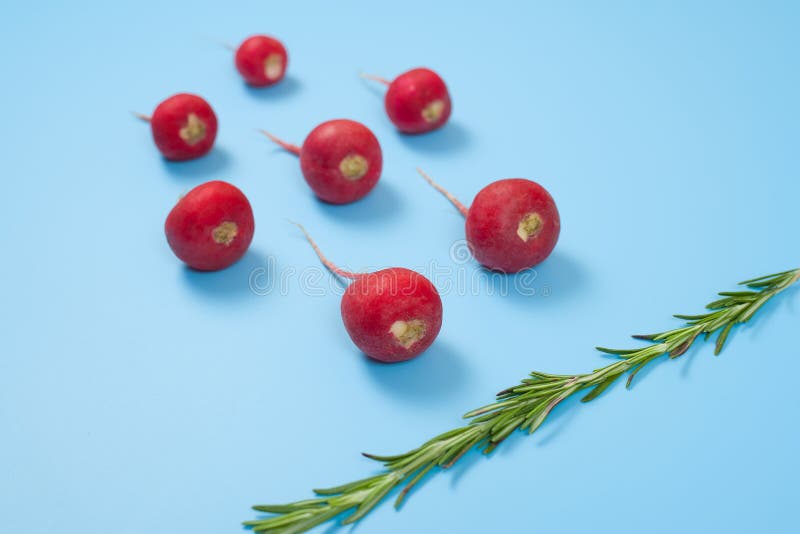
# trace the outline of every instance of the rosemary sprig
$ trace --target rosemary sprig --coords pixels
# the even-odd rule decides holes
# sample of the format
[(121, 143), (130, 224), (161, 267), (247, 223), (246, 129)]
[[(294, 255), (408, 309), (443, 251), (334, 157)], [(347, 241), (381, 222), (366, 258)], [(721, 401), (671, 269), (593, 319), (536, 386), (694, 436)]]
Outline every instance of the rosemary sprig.
[(415, 449), (395, 456), (364, 455), (383, 464), (385, 469), (380, 474), (335, 487), (315, 490), (316, 498), (280, 505), (257, 505), (253, 510), (274, 514), (269, 517), (246, 522), (254, 531), (270, 533), (298, 533), (306, 531), (347, 511), (356, 510), (341, 522), (348, 525), (361, 519), (398, 486), (403, 486), (394, 503), (398, 508), (412, 488), (434, 469), (450, 467), (474, 447), (481, 447), (485, 453), (490, 453), (518, 428), (533, 434), (558, 404), (579, 392), (586, 392), (581, 401), (587, 402), (596, 398), (607, 388), (626, 374), (628, 388), (636, 374), (649, 364), (663, 356), (674, 359), (684, 355), (701, 334), (706, 338), (717, 331), (715, 355), (721, 351), (734, 325), (748, 321), (767, 301), (800, 279), (800, 268), (741, 282), (746, 290), (720, 293), (720, 298), (708, 304), (706, 314), (674, 316), (685, 321), (684, 326), (657, 334), (633, 336), (651, 343), (644, 347), (624, 350), (597, 347), (598, 351), (618, 357), (617, 361), (587, 374), (561, 375), (533, 372), (517, 385), (499, 392), (495, 402), (464, 414), (468, 424), (436, 436)]

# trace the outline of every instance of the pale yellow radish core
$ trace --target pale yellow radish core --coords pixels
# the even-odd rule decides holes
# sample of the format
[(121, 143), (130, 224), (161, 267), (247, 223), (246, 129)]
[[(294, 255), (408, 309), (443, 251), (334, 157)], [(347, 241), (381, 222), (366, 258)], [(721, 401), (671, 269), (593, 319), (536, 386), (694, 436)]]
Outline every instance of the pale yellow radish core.
[(542, 220), (538, 213), (533, 212), (525, 215), (519, 222), (517, 230), (517, 234), (522, 240), (526, 242), (531, 238), (536, 236), (541, 230), (542, 224)]
[(228, 221), (223, 222), (212, 230), (212, 237), (217, 244), (228, 246), (233, 242), (238, 232), (238, 227), (235, 222)]
[(205, 138), (206, 134), (206, 126), (204, 122), (200, 120), (196, 114), (190, 113), (187, 119), (187, 123), (180, 129), (179, 134), (181, 138), (190, 146), (197, 144)]
[(283, 60), (280, 54), (273, 53), (268, 55), (264, 62), (264, 71), (266, 78), (273, 81), (280, 78), (283, 72)]
[(425, 324), (423, 321), (414, 319), (409, 321), (395, 321), (390, 328), (390, 333), (393, 335), (400, 345), (407, 349), (423, 338), (426, 332)]
[(339, 165), (339, 169), (342, 175), (348, 180), (355, 181), (363, 177), (366, 173), (368, 169), (368, 162), (363, 156), (356, 154), (351, 154), (342, 159)]
[(426, 122), (433, 123), (439, 120), (443, 113), (444, 112), (445, 104), (442, 100), (434, 100), (424, 107), (422, 111), (422, 116)]

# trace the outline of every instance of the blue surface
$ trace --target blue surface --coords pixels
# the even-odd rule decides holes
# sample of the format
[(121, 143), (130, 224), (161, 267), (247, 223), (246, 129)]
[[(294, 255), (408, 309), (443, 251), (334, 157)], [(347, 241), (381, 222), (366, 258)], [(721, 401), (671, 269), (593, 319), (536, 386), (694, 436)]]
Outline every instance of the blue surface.
[[(372, 473), (376, 466), (358, 452), (395, 453), (460, 422), (458, 417), (533, 370), (584, 372), (605, 362), (593, 345), (629, 345), (628, 334), (672, 327), (671, 313), (691, 313), (739, 280), (798, 266), (800, 7), (792, 2), (650, 2), (492, 3), (480, 10), (415, 2), (256, 3), (142, 2), (42, 3), (7, 5), (0, 21), (3, 84), (0, 298), (0, 533), (241, 533), (240, 521), (256, 517), (248, 505), (307, 498), (312, 487), (337, 484)], [(489, 460), (472, 453), (452, 472), (431, 478), (397, 514), (386, 502), (355, 530), (366, 533), (535, 531), (550, 533), (795, 532), (800, 441), (796, 378), (800, 373), (796, 336), (800, 297), (794, 290), (766, 308), (753, 325), (736, 331), (720, 359), (706, 345), (676, 362), (655, 366), (627, 393), (619, 385), (589, 406), (569, 402), (533, 437), (515, 436)], [(458, 273), (484, 281), (473, 294), (443, 289), (444, 327), (432, 350), (413, 362), (389, 367), (370, 363), (352, 346), (340, 322), (338, 288), (327, 275), (313, 284), (322, 294), (303, 292), (298, 274), (319, 264), (287, 217), (304, 222), (331, 258), (349, 268), (396, 266), (457, 268), (438, 282), (442, 287)], [(448, 251), (464, 235), (461, 217), (415, 174), (421, 166), (467, 203), (482, 186), (500, 177), (521, 176), (538, 180), (553, 193), (562, 215), (563, 231), (556, 252), (537, 271), (535, 296), (499, 296), (474, 262), (456, 264)], [(243, 189), (253, 204), (258, 226), (251, 252), (235, 267), (212, 275), (189, 272), (173, 257), (163, 237), (163, 219), (180, 194), (209, 179), (227, 179)], [(360, 120), (373, 129), (384, 147), (385, 172), (374, 193), (355, 205), (335, 208), (316, 202), (301, 177), (295, 157), (278, 151), (253, 130), (261, 126), (298, 143), (315, 124), (337, 116)], [(448, 127), (428, 136), (402, 137), (384, 116), (380, 87), (358, 79), (359, 70), (390, 77), (418, 64), (436, 68), (451, 86), (455, 112)], [(132, 119), (128, 111), (150, 112), (161, 99), (181, 90), (204, 94), (219, 113), (220, 131), (214, 153), (199, 161), (175, 165), (159, 159), (146, 126)], [(220, 41), (234, 43), (256, 31), (282, 38), (290, 53), (290, 75), (282, 85), (264, 91), (245, 88)], [(285, 292), (253, 293), (247, 280), (263, 266), (272, 282), (294, 269)]]

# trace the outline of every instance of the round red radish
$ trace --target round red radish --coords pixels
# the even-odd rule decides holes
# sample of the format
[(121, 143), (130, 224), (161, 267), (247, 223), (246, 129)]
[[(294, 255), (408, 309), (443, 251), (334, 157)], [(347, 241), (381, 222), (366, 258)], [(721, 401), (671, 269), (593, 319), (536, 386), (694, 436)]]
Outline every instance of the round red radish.
[(537, 265), (549, 256), (556, 244), (560, 231), (560, 218), (555, 204), (550, 194), (539, 184), (529, 180), (516, 178), (500, 180), (489, 184), (476, 195), (466, 217), (466, 237), (472, 252), (477, 261), (491, 269), (512, 273)]
[(288, 63), (287, 51), (279, 40), (265, 35), (254, 35), (243, 41), (236, 51), (235, 56), (236, 68), (248, 84), (257, 87), (263, 87), (273, 85), (284, 78)]
[(450, 96), (446, 84), (436, 72), (426, 68), (416, 68), (400, 75), (391, 82), (382, 78), (371, 76), (366, 77), (389, 85), (385, 97), (385, 106), (387, 114), (399, 131), (410, 134), (424, 133), (437, 129), (446, 123), (451, 113), (452, 105)]
[(439, 333), (442, 322), (442, 303), (436, 288), (425, 276), (404, 268), (391, 268), (360, 275), (347, 289), (341, 301), (341, 314), (347, 331), (355, 345), (371, 358), (384, 362), (398, 362), (416, 357), (431, 345)]
[(169, 246), (178, 258), (194, 269), (205, 271), (213, 271), (225, 268), (239, 260), (246, 252), (252, 240), (254, 231), (254, 219), (249, 201), (239, 189), (229, 183), (221, 181), (212, 181), (197, 186), (179, 200), (166, 218), (165, 231)]
[(437, 337), (442, 325), (442, 302), (437, 290), (425, 276), (405, 268), (390, 268), (371, 273), (354, 273), (340, 269), (326, 258), (303, 227), (298, 225), (325, 266), (335, 274), (353, 281), (346, 290), (341, 301), (341, 314), (346, 329), (354, 344), (369, 357), (382, 362), (391, 363), (412, 359), (427, 349)]
[(380, 178), (382, 167), (382, 153), (380, 145), (374, 134), (363, 124), (350, 120), (338, 119), (321, 123), (309, 133), (301, 147), (287, 143), (267, 132), (262, 131), (265, 135), (285, 149), (299, 156), (302, 172), (309, 186), (321, 200), (334, 204), (344, 204), (359, 200), (372, 190)]
[(556, 245), (560, 231), (560, 218), (554, 200), (544, 187), (533, 181), (519, 178), (498, 180), (484, 187), (476, 196), (471, 206), (467, 208), (448, 192), (432, 180), (420, 170), (420, 174), (434, 187), (448, 198), (466, 218), (465, 226), (467, 243), (475, 259), (487, 268), (507, 273), (514, 273), (537, 265), (548, 257)]
[(155, 144), (166, 159), (180, 161), (197, 158), (206, 154), (212, 148), (217, 132), (217, 118), (211, 106), (202, 98), (194, 94), (181, 93), (168, 98), (159, 104), (149, 119)]

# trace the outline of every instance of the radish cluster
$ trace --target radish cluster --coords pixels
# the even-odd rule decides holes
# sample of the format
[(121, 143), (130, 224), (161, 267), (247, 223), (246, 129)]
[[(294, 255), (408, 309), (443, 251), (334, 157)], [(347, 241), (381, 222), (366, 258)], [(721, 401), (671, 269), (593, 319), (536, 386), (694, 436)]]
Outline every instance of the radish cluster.
[[(361, 274), (341, 269), (327, 259), (304, 228), (298, 225), (325, 267), (349, 283), (340, 303), (343, 325), (354, 344), (370, 358), (389, 363), (411, 360), (429, 348), (442, 328), (442, 302), (436, 287), (424, 275), (399, 266)], [(520, 178), (495, 181), (479, 191), (469, 209), (420, 170), (423, 177), (454, 204), (464, 216), (467, 242), (476, 260), (487, 268), (512, 274), (543, 262), (555, 247), (560, 231), (559, 213), (551, 196), (540, 184)], [(180, 198), (168, 214), (164, 226), (167, 243), (173, 254), (190, 268), (200, 271), (215, 271), (229, 267), (245, 255), (254, 237), (255, 223), (252, 207), (244, 193), (232, 184), (217, 180), (199, 185)], [(376, 135), (365, 125), (347, 118), (323, 122), (310, 131), (300, 147), (285, 141), (266, 131), (261, 132), (288, 152), (298, 155), (302, 175), (318, 199), (331, 204), (348, 204), (364, 198), (378, 184), (383, 167), (383, 153)], [(150, 116), (137, 115), (150, 123), (153, 141), (164, 158), (171, 161), (185, 161), (201, 157), (213, 150), (218, 128), (217, 116), (208, 101), (194, 94), (180, 93), (161, 101)], [(390, 80), (368, 75), (364, 77), (387, 85), (384, 101), (387, 116), (401, 134), (420, 134), (444, 127), (452, 112), (452, 99), (443, 78), (428, 68), (414, 68)], [(282, 42), (267, 35), (255, 35), (244, 40), (234, 51), (234, 66), (247, 85), (259, 88), (273, 86), (285, 79), (289, 56)]]

